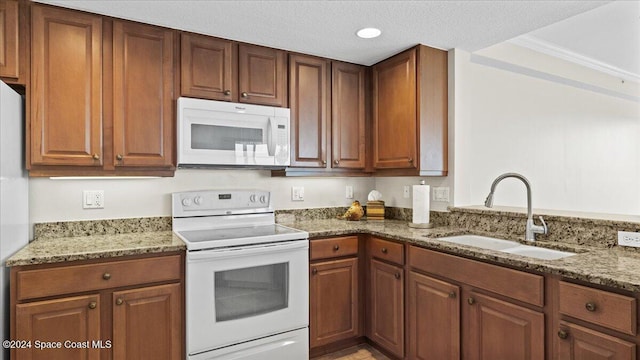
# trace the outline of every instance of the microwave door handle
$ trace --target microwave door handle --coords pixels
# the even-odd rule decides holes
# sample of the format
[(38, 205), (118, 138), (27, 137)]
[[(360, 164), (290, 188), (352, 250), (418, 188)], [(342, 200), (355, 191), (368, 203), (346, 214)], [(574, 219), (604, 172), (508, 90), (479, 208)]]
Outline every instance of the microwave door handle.
[(268, 150), (269, 156), (274, 156), (275, 154), (274, 133), (273, 135), (274, 130), (274, 126), (273, 122), (272, 117), (268, 117), (267, 134), (267, 139)]

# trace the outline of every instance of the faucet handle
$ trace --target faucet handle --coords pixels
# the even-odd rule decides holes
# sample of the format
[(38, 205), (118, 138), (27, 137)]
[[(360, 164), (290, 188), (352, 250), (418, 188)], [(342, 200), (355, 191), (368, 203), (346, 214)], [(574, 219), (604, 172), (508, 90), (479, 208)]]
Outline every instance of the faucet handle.
[(539, 218), (542, 223), (543, 230), (542, 234), (548, 234), (548, 227), (542, 216), (539, 216)]

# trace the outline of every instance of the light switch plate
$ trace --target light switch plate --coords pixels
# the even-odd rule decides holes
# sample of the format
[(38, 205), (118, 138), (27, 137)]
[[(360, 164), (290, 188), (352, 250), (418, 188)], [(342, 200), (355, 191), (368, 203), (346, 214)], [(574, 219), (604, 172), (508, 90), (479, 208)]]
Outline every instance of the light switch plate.
[(406, 198), (410, 198), (410, 186), (406, 185), (403, 188), (403, 197)]
[(345, 197), (348, 199), (353, 199), (354, 195), (353, 190), (353, 186), (347, 184), (345, 192)]
[(84, 190), (83, 193), (83, 209), (104, 209), (104, 190)]
[(449, 187), (434, 187), (432, 191), (432, 199), (433, 201), (444, 202), (448, 202), (450, 201), (449, 192)]
[(640, 232), (636, 232), (618, 231), (618, 243), (620, 246), (639, 247), (640, 247)]
[(300, 186), (292, 186), (291, 200), (294, 201), (304, 201), (304, 187)]

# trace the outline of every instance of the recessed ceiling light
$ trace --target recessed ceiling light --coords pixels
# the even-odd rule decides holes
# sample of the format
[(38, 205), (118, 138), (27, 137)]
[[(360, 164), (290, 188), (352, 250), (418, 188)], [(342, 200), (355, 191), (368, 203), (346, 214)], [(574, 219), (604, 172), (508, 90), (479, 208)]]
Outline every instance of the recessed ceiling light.
[(364, 28), (357, 31), (357, 36), (361, 38), (369, 39), (370, 38), (374, 38), (380, 36), (381, 32), (381, 30), (376, 28), (370, 28), (372, 27), (368, 28)]

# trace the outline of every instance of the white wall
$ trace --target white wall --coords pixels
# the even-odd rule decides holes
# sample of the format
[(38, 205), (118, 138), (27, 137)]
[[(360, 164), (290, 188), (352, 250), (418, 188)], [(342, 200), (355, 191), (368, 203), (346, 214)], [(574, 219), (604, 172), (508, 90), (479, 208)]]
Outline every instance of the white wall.
[[(497, 45), (498, 51), (487, 50), (481, 56), (512, 62), (515, 54), (527, 59), (526, 67), (520, 69), (483, 64), (473, 61), (473, 56), (463, 51), (455, 50), (455, 166), (455, 206), (482, 204), (493, 179), (501, 173), (515, 171), (525, 175), (532, 183), (534, 208), (621, 214), (640, 214), (640, 104), (629, 97), (610, 95), (611, 78), (606, 86), (599, 86), (603, 75), (597, 74), (583, 82), (567, 81), (557, 74), (549, 78), (544, 76), (557, 61), (546, 61), (544, 56), (531, 56), (530, 50), (509, 44)], [(497, 188), (495, 205), (526, 206), (526, 195), (523, 185), (514, 179), (507, 179)], [(511, 58), (501, 57), (506, 49)]]
[[(172, 192), (203, 189), (263, 189), (272, 191), (275, 209), (327, 207), (349, 205), (352, 200), (345, 198), (345, 185), (353, 185), (354, 199), (365, 201), (369, 191), (374, 188), (374, 179), (366, 177), (334, 178), (272, 178), (269, 171), (251, 170), (188, 170), (178, 169), (173, 178), (133, 179), (57, 180), (46, 178), (30, 178), (30, 223), (79, 220), (162, 216), (171, 216), (170, 196)], [(82, 190), (105, 190), (105, 209), (82, 210)], [(291, 186), (305, 186), (305, 200), (301, 202), (291, 202)]]

